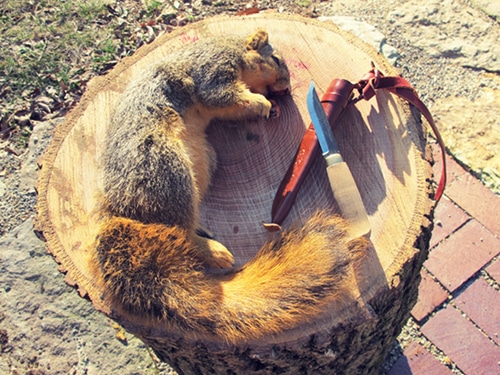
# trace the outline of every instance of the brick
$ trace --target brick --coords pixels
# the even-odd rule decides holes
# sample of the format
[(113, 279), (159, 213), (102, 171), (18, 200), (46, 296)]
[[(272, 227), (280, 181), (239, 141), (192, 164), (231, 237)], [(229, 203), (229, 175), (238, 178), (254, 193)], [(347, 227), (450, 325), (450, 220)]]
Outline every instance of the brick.
[(474, 219), (470, 221), (431, 251), (429, 257), (424, 265), (451, 293), (455, 290), (479, 270), (500, 252), (500, 240), (494, 236), (479, 223)]
[(440, 311), (434, 316), (421, 328), (421, 332), (433, 343), (441, 350), (467, 375), (488, 375), (500, 373), (500, 347), (497, 346), (484, 335), (453, 306), (449, 305), (446, 308)]
[(388, 375), (451, 375), (452, 371), (439, 362), (435, 357), (419, 344), (412, 342), (401, 357), (396, 362), (387, 374)]
[(418, 299), (416, 304), (411, 312), (412, 316), (418, 321), (420, 322), (438, 306), (442, 304), (448, 297), (448, 293), (431, 277), (427, 271), (423, 270), (421, 272), (422, 279), (419, 286)]
[[(455, 161), (450, 155), (446, 154), (445, 157), (447, 169), (447, 186), (449, 185), (458, 178), (464, 176), (469, 173)], [(437, 185), (441, 176), (442, 170), (442, 157), (441, 150), (438, 144), (431, 145), (434, 162), (433, 168), (434, 176), (434, 180)], [(446, 193), (446, 187), (445, 190)]]
[(498, 283), (500, 283), (500, 259), (492, 263), (491, 265), (486, 268), (486, 270), (490, 276), (491, 277)]
[(496, 196), (477, 179), (469, 173), (454, 180), (451, 184), (447, 186), (446, 194), (455, 202), (469, 214), (475, 218), (494, 234), (500, 237), (500, 221), (498, 218), (498, 212), (500, 212), (500, 197)]
[(467, 221), (469, 217), (466, 213), (452, 202), (445, 196), (444, 196), (438, 204), (435, 210), (434, 228), (432, 233), (432, 237), (430, 243), (430, 247), (433, 247), (442, 240), (451, 234), (459, 227)]
[(457, 306), (477, 325), (493, 340), (500, 345), (500, 292), (489, 285), (485, 279), (479, 278), (458, 296), (455, 300)]

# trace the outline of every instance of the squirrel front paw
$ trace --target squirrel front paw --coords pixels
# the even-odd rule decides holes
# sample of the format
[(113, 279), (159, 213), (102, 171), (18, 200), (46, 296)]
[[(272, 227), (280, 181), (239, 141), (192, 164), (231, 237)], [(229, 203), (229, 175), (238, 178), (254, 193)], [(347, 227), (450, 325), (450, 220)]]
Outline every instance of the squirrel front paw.
[(259, 117), (269, 118), (271, 114), (272, 104), (264, 95), (256, 93), (252, 93), (248, 91), (243, 99), (247, 104), (245, 105), (245, 109), (247, 113), (248, 117), (254, 116)]

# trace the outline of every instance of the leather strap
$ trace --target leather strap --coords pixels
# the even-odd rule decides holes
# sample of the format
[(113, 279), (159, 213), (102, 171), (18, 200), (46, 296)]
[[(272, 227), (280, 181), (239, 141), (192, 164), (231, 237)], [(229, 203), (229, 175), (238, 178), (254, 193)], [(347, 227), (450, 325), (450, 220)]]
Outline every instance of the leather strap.
[(356, 87), (360, 93), (359, 99), (368, 100), (376, 95), (376, 91), (380, 89), (384, 89), (406, 100), (417, 108), (427, 120), (432, 130), (441, 149), (442, 163), (442, 167), (441, 176), (435, 194), (436, 204), (441, 199), (446, 185), (447, 176), (446, 165), (446, 152), (444, 142), (440, 134), (429, 110), (420, 99), (416, 91), (408, 81), (399, 76), (385, 76), (372, 65), (372, 70), (359, 81)]
[[(340, 115), (348, 105), (354, 104), (361, 99), (369, 100), (376, 95), (377, 90), (384, 89), (406, 100), (417, 108), (427, 120), (436, 137), (442, 153), (442, 174), (435, 193), (436, 203), (442, 197), (446, 183), (446, 173), (445, 146), (430, 112), (419, 98), (415, 90), (408, 81), (398, 76), (385, 76), (375, 68), (372, 62), (372, 68), (360, 81), (355, 84), (342, 79), (334, 79), (322, 97), (322, 104), (332, 127), (334, 127)], [(303, 138), (293, 161), (283, 179), (279, 187), (274, 200), (271, 213), (272, 223), (263, 225), (270, 231), (281, 230), (280, 226), (288, 214), (295, 200), (296, 195), (314, 160), (320, 153), (314, 128), (311, 123)], [(354, 98), (353, 91), (358, 90), (358, 96)]]

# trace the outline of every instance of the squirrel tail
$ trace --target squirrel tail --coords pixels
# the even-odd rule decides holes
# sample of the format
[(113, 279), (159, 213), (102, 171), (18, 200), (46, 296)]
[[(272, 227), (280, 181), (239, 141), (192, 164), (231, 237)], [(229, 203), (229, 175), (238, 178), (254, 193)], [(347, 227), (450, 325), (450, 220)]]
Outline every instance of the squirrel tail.
[(253, 339), (280, 332), (312, 319), (324, 306), (333, 301), (348, 290), (350, 269), (361, 257), (367, 247), (367, 240), (362, 238), (347, 242), (344, 222), (340, 217), (317, 213), (302, 226), (286, 230), (280, 238), (264, 245), (251, 262), (224, 275), (204, 273), (202, 263), (196, 256), (196, 248), (189, 242), (187, 230), (176, 227), (169, 227), (159, 224), (144, 224), (130, 219), (115, 217), (108, 220), (98, 237), (96, 260), (102, 275), (107, 296), (113, 305), (131, 314), (158, 319), (159, 323), (187, 333), (217, 335), (229, 342)]

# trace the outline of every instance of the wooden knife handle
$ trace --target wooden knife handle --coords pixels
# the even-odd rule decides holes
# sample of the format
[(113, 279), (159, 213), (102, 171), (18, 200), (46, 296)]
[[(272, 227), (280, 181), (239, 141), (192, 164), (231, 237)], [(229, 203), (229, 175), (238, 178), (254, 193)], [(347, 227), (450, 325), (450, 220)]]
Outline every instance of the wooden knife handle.
[(371, 229), (367, 214), (360, 194), (352, 174), (346, 162), (342, 162), (344, 161), (327, 166), (327, 172), (329, 181), (334, 198), (337, 203), (341, 215), (349, 224), (347, 229), (349, 238), (352, 239), (367, 235)]

